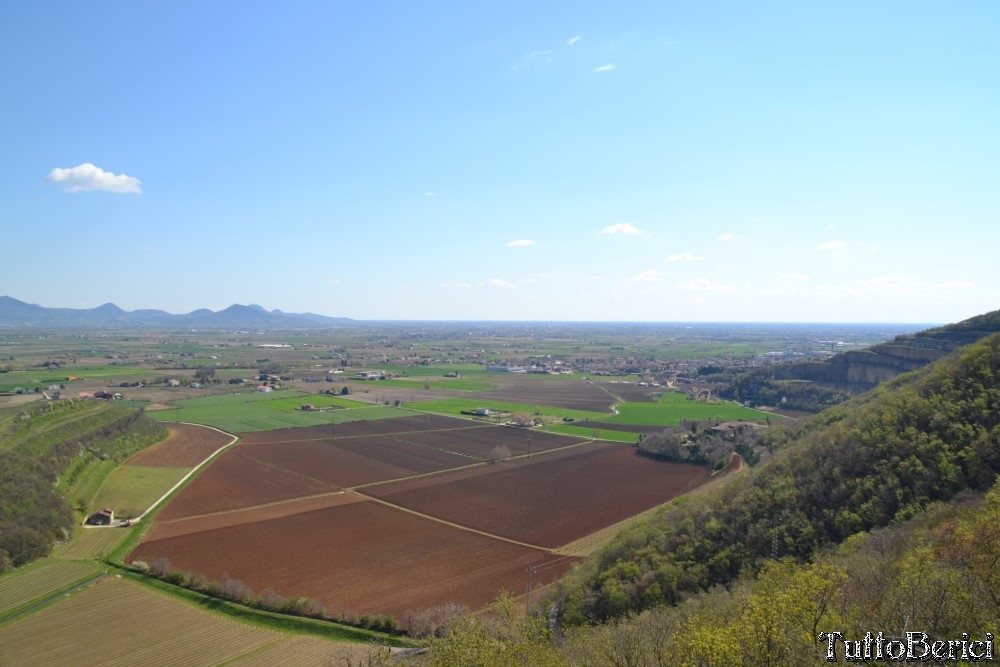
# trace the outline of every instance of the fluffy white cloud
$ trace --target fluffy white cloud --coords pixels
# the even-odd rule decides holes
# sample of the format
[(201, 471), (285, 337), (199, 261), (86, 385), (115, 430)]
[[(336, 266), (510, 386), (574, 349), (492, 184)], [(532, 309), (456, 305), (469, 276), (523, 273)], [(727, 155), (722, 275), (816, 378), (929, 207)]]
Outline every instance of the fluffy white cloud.
[(535, 240), (525, 239), (520, 239), (509, 242), (505, 245), (508, 247), (524, 247), (531, 246), (535, 244)]
[(704, 257), (695, 255), (689, 252), (685, 252), (678, 254), (671, 254), (666, 259), (667, 262), (680, 262), (703, 261)]
[(581, 40), (582, 37), (579, 35), (577, 35), (570, 38), (566, 41), (567, 45), (571, 47)]
[(833, 240), (822, 244), (818, 246), (818, 249), (826, 251), (833, 250), (841, 250), (847, 248), (848, 244), (845, 242), (837, 240)]
[(640, 229), (635, 227), (629, 223), (620, 223), (618, 224), (612, 225), (605, 227), (601, 230), (601, 233), (608, 234), (643, 235), (645, 232)]
[(718, 236), (718, 240), (725, 242), (732, 241), (736, 239), (736, 235), (729, 233), (725, 233)]
[(116, 193), (126, 193), (141, 194), (141, 182), (137, 178), (125, 175), (108, 172), (90, 163), (85, 163), (71, 168), (53, 168), (47, 178), (48, 182), (61, 186), (65, 192), (72, 193), (87, 191), (104, 191)]
[(484, 282), (486, 283), (481, 284), (481, 287), (508, 289), (515, 287), (512, 283), (496, 278), (491, 278)]
[(617, 66), (613, 64), (607, 64), (605, 65), (594, 68), (594, 72), (601, 73), (613, 71)]

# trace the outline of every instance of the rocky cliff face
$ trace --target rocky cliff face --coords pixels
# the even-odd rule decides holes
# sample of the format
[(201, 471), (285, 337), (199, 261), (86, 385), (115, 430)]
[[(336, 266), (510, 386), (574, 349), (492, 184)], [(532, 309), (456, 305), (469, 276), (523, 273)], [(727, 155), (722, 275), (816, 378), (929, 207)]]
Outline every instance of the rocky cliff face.
[(910, 336), (899, 337), (891, 342), (874, 346), (865, 350), (845, 352), (822, 362), (809, 362), (773, 367), (774, 380), (794, 380), (824, 383), (853, 392), (865, 391), (902, 373), (916, 370), (929, 363), (944, 356), (961, 345), (970, 343), (993, 332), (985, 331), (975, 331), (943, 332), (923, 332)]

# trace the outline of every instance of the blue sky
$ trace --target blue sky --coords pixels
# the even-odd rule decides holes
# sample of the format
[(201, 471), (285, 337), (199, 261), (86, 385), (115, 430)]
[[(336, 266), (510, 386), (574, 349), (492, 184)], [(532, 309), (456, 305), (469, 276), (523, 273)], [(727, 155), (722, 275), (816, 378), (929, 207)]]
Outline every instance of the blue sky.
[(0, 293), (47, 306), (90, 307), (111, 301), (126, 309), (159, 308), (178, 313), (242, 303), (362, 319), (948, 322), (1000, 308), (1000, 129), (1000, 3), (967, 1), (699, 2), (676, 1), (604, 3), (315, 2), (9, 3), (0, 12), (0, 122), (0, 244), (5, 248)]

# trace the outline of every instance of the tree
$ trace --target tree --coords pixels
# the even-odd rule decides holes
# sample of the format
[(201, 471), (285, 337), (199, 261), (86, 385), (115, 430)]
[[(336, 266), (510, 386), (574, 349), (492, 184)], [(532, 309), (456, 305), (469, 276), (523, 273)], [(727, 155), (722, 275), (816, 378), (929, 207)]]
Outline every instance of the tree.
[(208, 367), (199, 367), (195, 372), (195, 377), (204, 382), (211, 380), (215, 376), (216, 372), (214, 368)]

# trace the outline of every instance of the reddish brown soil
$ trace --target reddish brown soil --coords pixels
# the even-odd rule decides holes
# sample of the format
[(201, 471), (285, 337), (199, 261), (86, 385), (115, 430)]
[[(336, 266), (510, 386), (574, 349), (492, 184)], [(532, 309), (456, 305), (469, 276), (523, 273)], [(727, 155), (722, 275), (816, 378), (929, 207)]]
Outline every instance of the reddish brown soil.
[(225, 452), (200, 473), (156, 515), (159, 520), (165, 520), (248, 507), (277, 501), (329, 492), (336, 489), (330, 485), (292, 473), (267, 466), (242, 454), (240, 446)]
[(478, 609), (492, 600), (502, 590), (525, 591), (528, 567), (549, 565), (533, 573), (533, 587), (548, 583), (564, 573), (576, 559), (550, 555), (434, 522), (369, 501), (301, 513), (291, 516), (144, 542), (128, 557), (152, 563), (162, 557), (169, 558), (170, 566), (217, 580), (225, 575), (243, 581), (258, 593), (270, 589), (288, 597), (311, 597), (320, 600), (331, 614), (348, 615), (357, 613), (405, 615), (406, 611), (454, 602)]
[[(260, 462), (330, 483), (342, 487), (347, 487), (384, 480), (406, 477), (421, 473), (450, 468), (469, 463), (468, 459), (431, 450), (422, 450), (384, 438), (362, 438), (364, 439), (329, 442), (320, 441), (276, 444), (242, 445), (240, 451)], [(395, 466), (389, 461), (397, 461)]]
[(331, 439), (314, 439), (316, 435), (324, 435), (324, 429), (307, 428), (270, 432), (272, 440), (259, 436), (245, 441), (239, 448), (244, 455), (262, 463), (343, 487), (348, 487), (455, 468), (503, 457), (537, 452), (575, 444), (578, 440), (544, 432), (493, 425), (471, 425), (465, 420), (445, 418), (429, 422), (422, 420), (408, 424), (406, 430), (399, 430), (392, 434), (361, 435), (360, 429), (354, 428), (354, 435), (344, 435)]
[(639, 386), (637, 382), (602, 382), (598, 384), (606, 389), (613, 394), (628, 402), (655, 402), (649, 395), (661, 394), (665, 391), (671, 391), (671, 389), (664, 387)]
[(537, 430), (497, 425), (485, 428), (460, 431), (430, 431), (402, 436), (409, 442), (446, 451), (456, 452), (482, 460), (487, 460), (497, 458), (495, 449), (499, 446), (506, 447), (511, 456), (533, 453), (564, 447), (579, 443), (581, 439), (568, 437)]
[(234, 510), (211, 514), (165, 521), (157, 521), (145, 540), (156, 540), (202, 532), (238, 525), (280, 518), (309, 511), (359, 502), (364, 502), (369, 499), (357, 494), (344, 492), (332, 492), (322, 495), (276, 502), (269, 505)]
[(232, 436), (204, 426), (184, 424), (170, 424), (166, 426), (170, 433), (166, 439), (136, 454), (128, 460), (128, 464), (140, 466), (182, 467), (192, 467), (200, 463), (217, 450), (231, 441)]
[(526, 543), (555, 548), (663, 503), (709, 480), (709, 472), (705, 467), (656, 461), (639, 455), (632, 446), (588, 445), (534, 457), (367, 488), (364, 493), (425, 514)]
[[(579, 379), (515, 376), (496, 374), (503, 387), (494, 390), (480, 391), (474, 393), (476, 400), (488, 405), (490, 401), (545, 405), (580, 410), (610, 413), (610, 406), (617, 401), (598, 386), (589, 382)], [(489, 380), (493, 381), (494, 377), (490, 375)]]
[(484, 428), (490, 425), (451, 417), (426, 414), (413, 415), (413, 416), (379, 420), (350, 422), (339, 424), (308, 427), (302, 427), (240, 434), (242, 442), (248, 444), (338, 438), (394, 434), (443, 429), (461, 429)]

